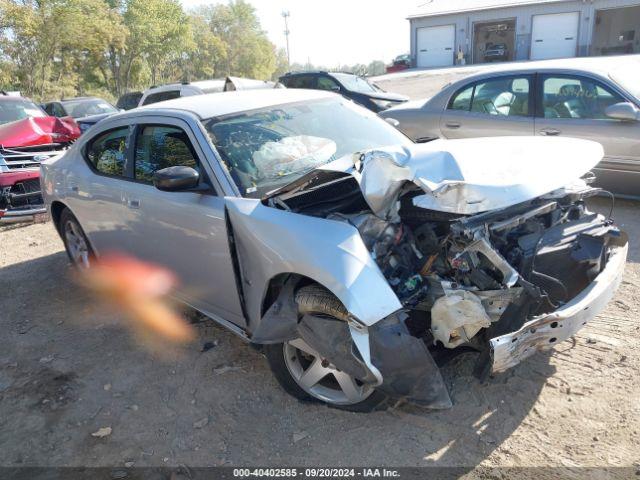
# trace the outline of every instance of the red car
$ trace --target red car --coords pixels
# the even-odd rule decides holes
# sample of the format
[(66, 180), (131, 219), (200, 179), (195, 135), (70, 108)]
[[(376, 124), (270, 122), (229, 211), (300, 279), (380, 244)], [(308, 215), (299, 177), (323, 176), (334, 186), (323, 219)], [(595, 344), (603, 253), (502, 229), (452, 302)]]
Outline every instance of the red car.
[(46, 212), (41, 193), (39, 177), (39, 163), (66, 150), (71, 143), (80, 136), (80, 131), (74, 120), (69, 117), (59, 118), (49, 116), (36, 104), (25, 98), (0, 93), (0, 221), (38, 214)]

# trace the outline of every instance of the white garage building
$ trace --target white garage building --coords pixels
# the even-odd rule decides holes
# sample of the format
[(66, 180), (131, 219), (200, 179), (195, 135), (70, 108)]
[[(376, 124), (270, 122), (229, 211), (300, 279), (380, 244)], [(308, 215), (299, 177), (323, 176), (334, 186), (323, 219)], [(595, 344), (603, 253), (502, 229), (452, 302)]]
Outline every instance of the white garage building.
[(409, 15), (411, 38), (411, 53), (413, 65), (422, 68), (450, 66), (456, 64), (460, 51), (466, 63), (484, 63), (490, 61), (534, 60), (580, 56), (615, 55), (640, 52), (640, 0), (432, 0), (423, 2), (416, 12)]

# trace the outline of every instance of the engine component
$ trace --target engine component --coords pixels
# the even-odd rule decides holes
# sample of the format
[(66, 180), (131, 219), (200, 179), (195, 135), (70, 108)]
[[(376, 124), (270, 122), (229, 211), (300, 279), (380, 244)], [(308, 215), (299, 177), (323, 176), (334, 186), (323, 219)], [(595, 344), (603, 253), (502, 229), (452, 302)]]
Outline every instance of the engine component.
[(491, 319), (485, 310), (479, 297), (469, 291), (463, 290), (453, 290), (436, 300), (431, 311), (431, 329), (435, 340), (439, 340), (446, 348), (454, 348), (469, 341), (483, 328), (491, 326)]

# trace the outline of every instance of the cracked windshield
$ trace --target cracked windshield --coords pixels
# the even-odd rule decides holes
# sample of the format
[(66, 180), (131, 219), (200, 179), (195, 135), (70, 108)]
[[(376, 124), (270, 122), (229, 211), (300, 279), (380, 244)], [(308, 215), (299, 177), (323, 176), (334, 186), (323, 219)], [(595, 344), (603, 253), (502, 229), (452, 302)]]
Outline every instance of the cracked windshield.
[(316, 167), (361, 150), (406, 143), (408, 139), (394, 128), (376, 118), (374, 114), (354, 106), (347, 101), (339, 99), (328, 99), (319, 101), (281, 105), (265, 109), (208, 120), (206, 126), (212, 140), (240, 191), (246, 197), (259, 197), (270, 191), (290, 183)]

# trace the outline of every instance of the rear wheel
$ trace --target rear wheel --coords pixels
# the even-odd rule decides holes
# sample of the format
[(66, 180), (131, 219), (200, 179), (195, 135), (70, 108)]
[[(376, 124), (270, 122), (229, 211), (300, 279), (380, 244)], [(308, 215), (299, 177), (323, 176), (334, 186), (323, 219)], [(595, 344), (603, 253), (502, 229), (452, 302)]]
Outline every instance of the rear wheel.
[(78, 221), (73, 215), (70, 210), (65, 208), (60, 215), (59, 228), (67, 253), (72, 263), (76, 268), (83, 269), (89, 268), (94, 258), (93, 252), (86, 236)]
[[(310, 401), (314, 400), (323, 402), (330, 406), (350, 411), (367, 412), (381, 407), (385, 404), (386, 396), (371, 386), (340, 370), (301, 338), (287, 342), (265, 346), (264, 351), (272, 371), (284, 390), (301, 400)], [(314, 313), (345, 321), (348, 313), (335, 296), (322, 287), (315, 285), (301, 288), (295, 297), (301, 313)]]

